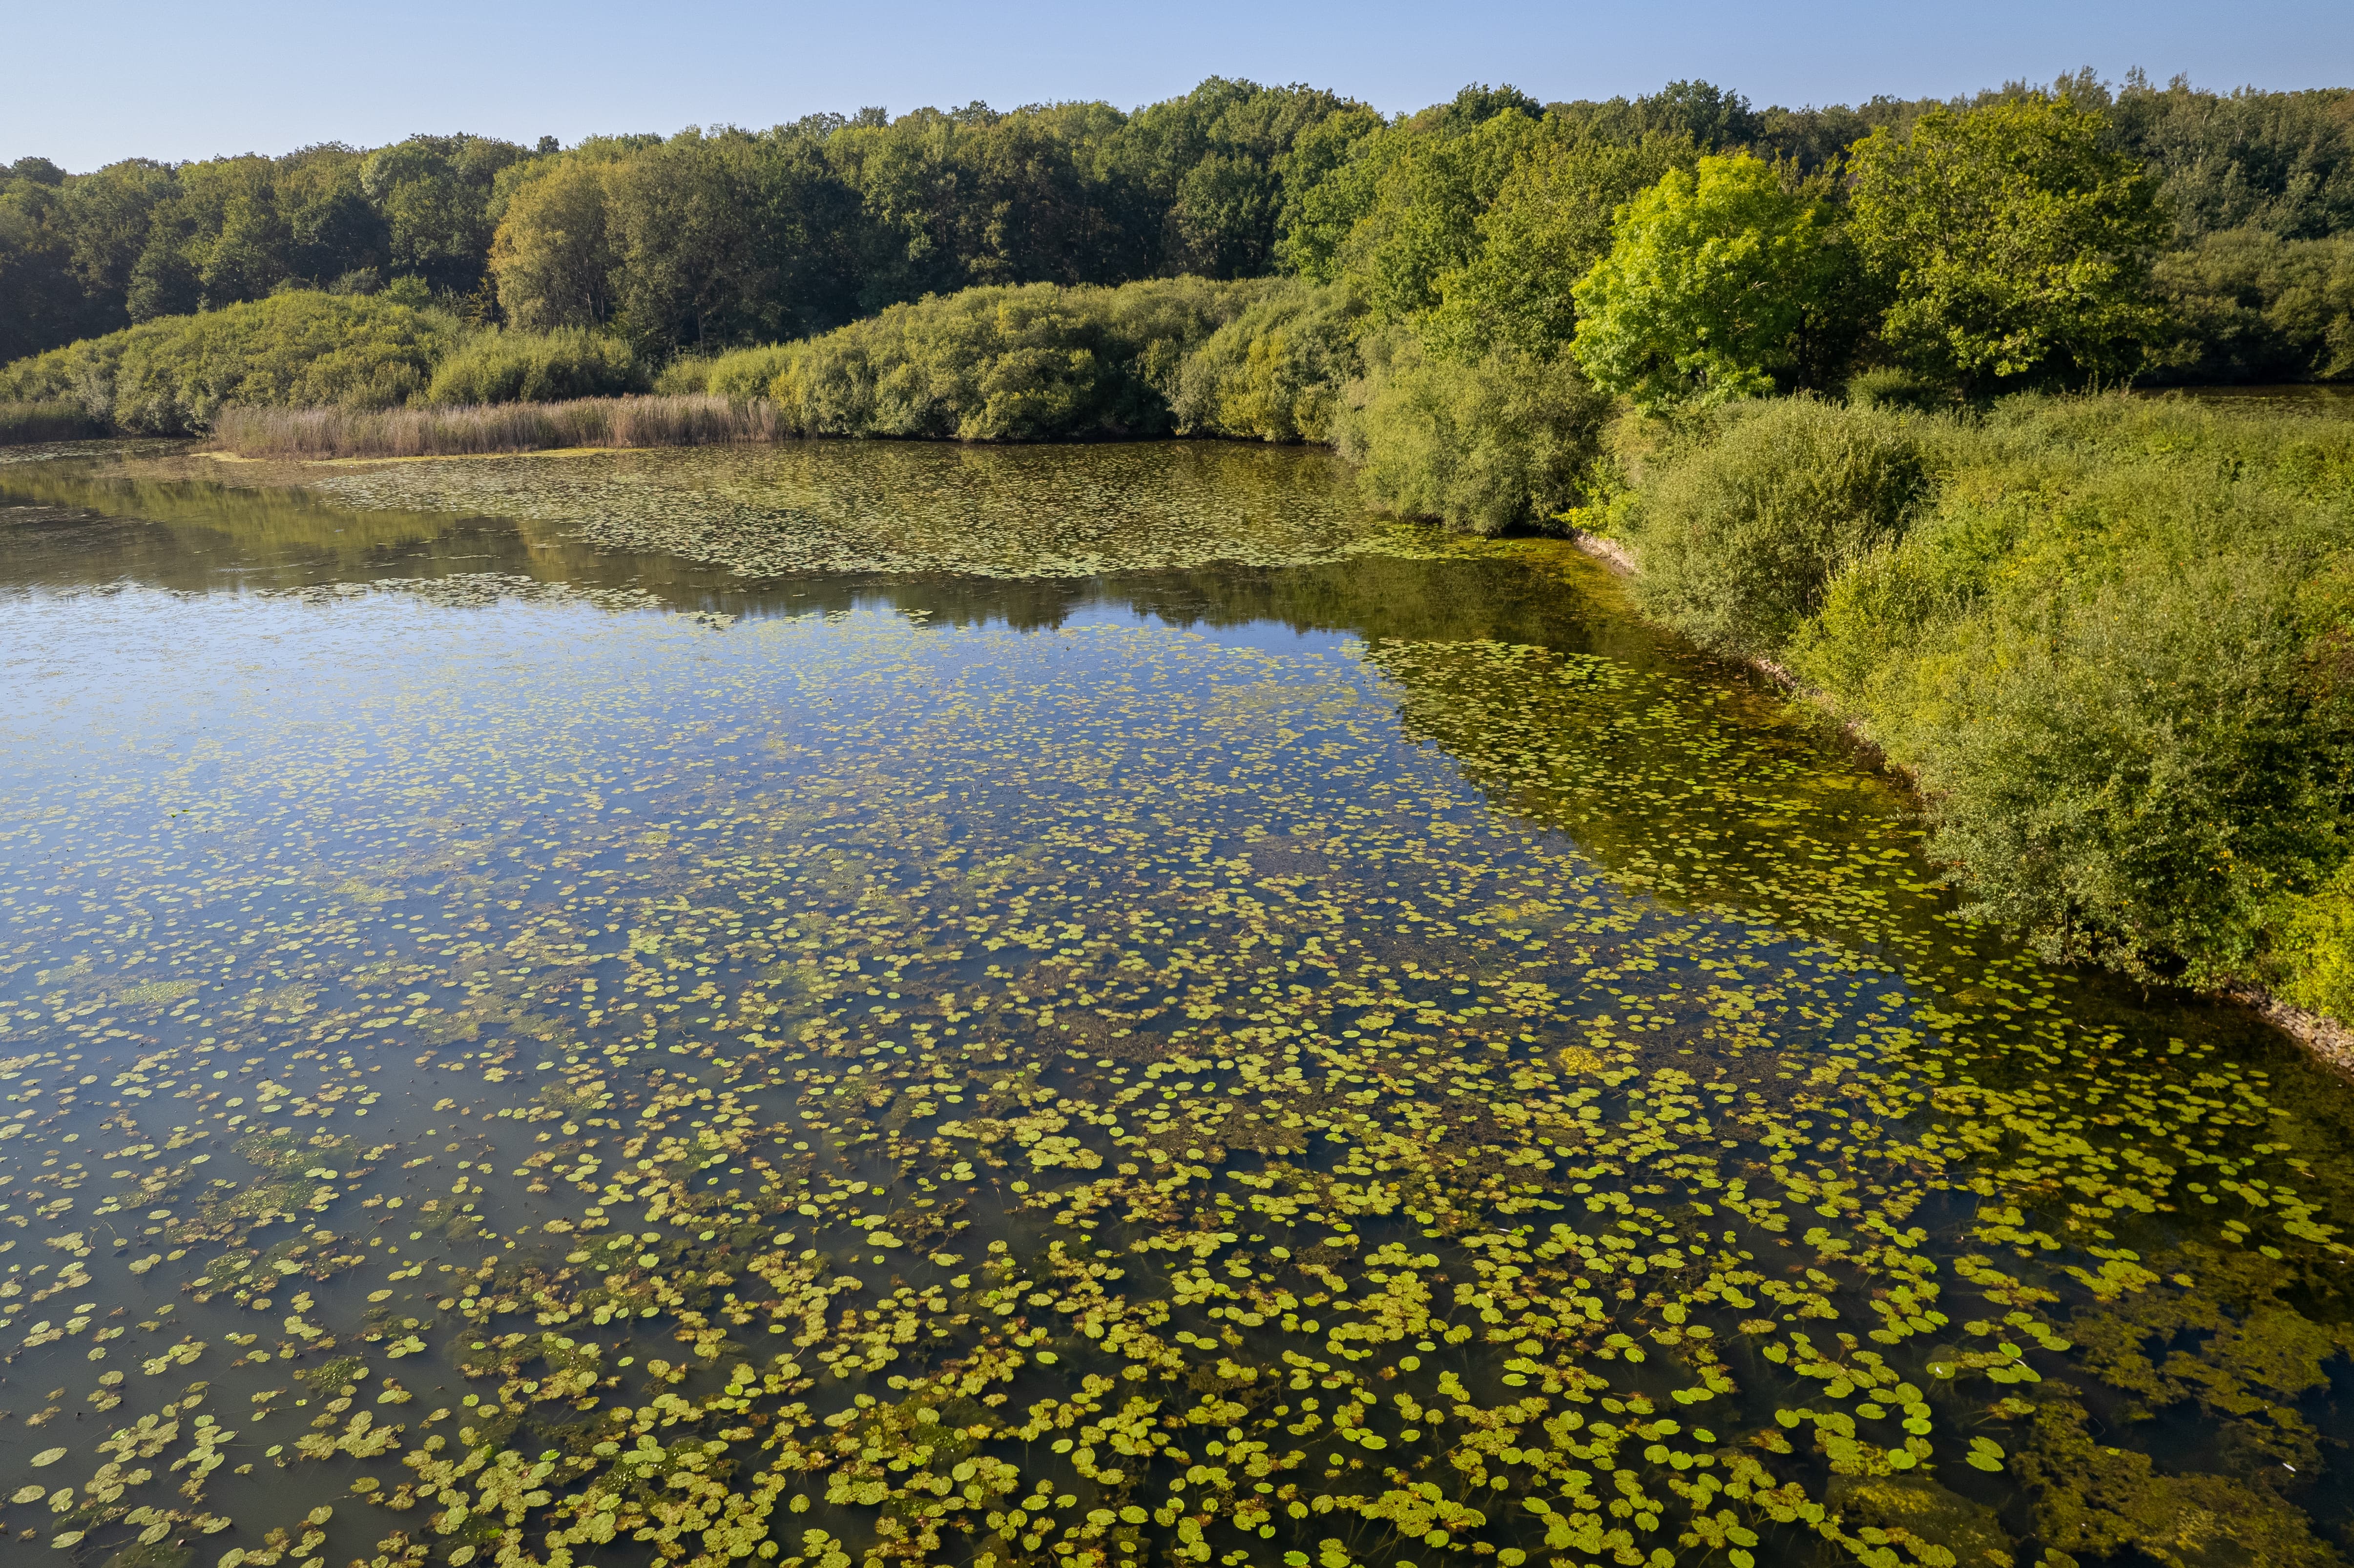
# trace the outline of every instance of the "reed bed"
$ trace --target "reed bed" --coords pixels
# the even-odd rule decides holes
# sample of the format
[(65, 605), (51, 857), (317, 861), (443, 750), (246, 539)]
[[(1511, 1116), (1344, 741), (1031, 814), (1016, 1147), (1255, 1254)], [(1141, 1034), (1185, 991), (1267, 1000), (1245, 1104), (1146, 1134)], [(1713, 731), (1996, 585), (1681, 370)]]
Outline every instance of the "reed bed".
[(581, 447), (635, 448), (772, 441), (787, 436), (769, 402), (703, 395), (661, 395), (368, 411), (334, 408), (227, 408), (213, 420), (212, 445), (242, 456), (294, 459), (392, 458), (494, 454)]
[(0, 445), (16, 445), (92, 438), (105, 434), (104, 427), (77, 404), (63, 402), (31, 402), (0, 401)]

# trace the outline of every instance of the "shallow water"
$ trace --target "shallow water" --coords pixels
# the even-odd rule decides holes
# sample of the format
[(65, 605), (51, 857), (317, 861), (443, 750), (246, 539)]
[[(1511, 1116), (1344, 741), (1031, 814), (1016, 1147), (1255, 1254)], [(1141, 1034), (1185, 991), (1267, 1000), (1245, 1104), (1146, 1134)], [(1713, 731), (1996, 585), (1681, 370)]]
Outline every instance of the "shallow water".
[(144, 448), (0, 465), (7, 811), (0, 820), (0, 1492), (16, 1543), (90, 1563), (1083, 1563), (1754, 1562), (2329, 1563), (2346, 1541), (2348, 1092), (2244, 1014), (2041, 965), (1954, 916), (1902, 796), (1832, 737), (1632, 619), (1610, 579), (1555, 546), (1447, 546), (1357, 514), (1329, 461), (1303, 452), (1179, 445), (1004, 452), (848, 445), (260, 471)]

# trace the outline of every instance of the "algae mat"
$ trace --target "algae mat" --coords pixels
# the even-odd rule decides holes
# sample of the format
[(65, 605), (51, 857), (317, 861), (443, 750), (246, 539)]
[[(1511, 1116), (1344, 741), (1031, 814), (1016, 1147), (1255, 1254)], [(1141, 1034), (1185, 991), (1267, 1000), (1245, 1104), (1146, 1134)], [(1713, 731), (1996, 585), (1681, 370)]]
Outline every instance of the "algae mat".
[[(2346, 1539), (2348, 1094), (2243, 1017), (2041, 967), (1953, 915), (1900, 798), (1761, 693), (1633, 625), (1599, 577), (1539, 546), (1468, 554), (1384, 536), (1327, 493), (1276, 560), (1214, 531), (1110, 577), (997, 570), (773, 570), (777, 523), (702, 516), (688, 541), (578, 539), (553, 499), (516, 518), (400, 496), (249, 491), (18, 463), (0, 485), (11, 549), (0, 857), (0, 1517), (21, 1555), (138, 1568), (502, 1563), (2332, 1563)], [(1118, 453), (1141, 516), (1184, 492), (1137, 448)], [(1098, 466), (1074, 509), (1124, 515)], [(1331, 473), (1305, 465), (1256, 482), (1311, 491)], [(1020, 504), (1057, 504), (1042, 468)]]

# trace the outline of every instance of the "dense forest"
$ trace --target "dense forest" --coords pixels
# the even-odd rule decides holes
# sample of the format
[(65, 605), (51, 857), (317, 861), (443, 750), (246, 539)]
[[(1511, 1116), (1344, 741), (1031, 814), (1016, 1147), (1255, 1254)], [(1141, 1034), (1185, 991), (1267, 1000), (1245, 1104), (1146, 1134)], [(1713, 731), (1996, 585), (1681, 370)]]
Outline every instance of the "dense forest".
[[(472, 135), (423, 135), (373, 151), (331, 144), (174, 164), (136, 158), (79, 175), (27, 155), (0, 170), (0, 362), (145, 322), (306, 289), (443, 302), (468, 323), (611, 329), (647, 355), (790, 339), (839, 325), (892, 304), (980, 284), (1109, 284), (1188, 273), (1219, 281), (1282, 272), (1328, 280), (1363, 249), (1375, 310), (1401, 314), (1447, 304), (1447, 274), (1470, 261), (1485, 208), (1540, 270), (1457, 281), (1457, 295), (1490, 281), (1554, 304), (1500, 304), (1507, 331), (1544, 333), (1567, 293), (1544, 282), (1583, 269), (1607, 239), (1608, 204), (1539, 213), (1562, 178), (1599, 182), (1619, 199), (1676, 161), (1742, 148), (1803, 178), (1840, 167), (1859, 141), (1949, 105), (1878, 98), (1859, 107), (1754, 110), (1739, 94), (1689, 81), (1638, 99), (1543, 104), (1511, 89), (1469, 89), (1449, 102), (1393, 119), (1331, 91), (1212, 79), (1185, 96), (1129, 112), (1101, 102), (810, 116), (761, 132), (725, 128), (524, 145)], [(2298, 248), (2354, 229), (2354, 91), (2220, 94), (2132, 79), (2113, 91), (2084, 74), (2047, 91), (2103, 116), (2103, 143), (2147, 167), (2170, 226), (2167, 279), (2225, 339), (2225, 366), (2272, 376), (2288, 367), (2277, 331), (2233, 316), (2314, 289), (2317, 262)], [(2344, 306), (2346, 265), (2335, 260), (2317, 286)], [(1381, 234), (1356, 232), (1380, 208)], [(2016, 85), (1975, 101), (2025, 96)]]

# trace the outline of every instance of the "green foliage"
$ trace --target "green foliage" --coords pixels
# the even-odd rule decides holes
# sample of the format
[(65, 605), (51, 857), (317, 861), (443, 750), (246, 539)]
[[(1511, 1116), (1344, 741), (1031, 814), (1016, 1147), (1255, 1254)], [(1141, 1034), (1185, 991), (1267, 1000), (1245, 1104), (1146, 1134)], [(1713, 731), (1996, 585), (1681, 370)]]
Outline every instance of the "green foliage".
[(585, 158), (562, 161), (518, 186), (509, 197), (487, 260), (502, 309), (512, 324), (527, 329), (603, 326), (613, 314), (616, 260), (609, 229), (604, 165)]
[(794, 355), (791, 344), (769, 344), (707, 355), (684, 355), (671, 362), (655, 376), (654, 390), (664, 395), (716, 395), (741, 399), (766, 398), (772, 383)]
[(1684, 399), (1715, 402), (1771, 392), (1777, 375), (1790, 379), (1802, 357), (1801, 335), (1829, 318), (1851, 272), (1821, 201), (1787, 189), (1777, 170), (1753, 156), (1702, 157), (1693, 170), (1673, 168), (1618, 213), (1610, 251), (1572, 291), (1579, 319), (1573, 348), (1596, 385), (1650, 409)]
[(1341, 389), (1362, 366), (1356, 341), (1364, 327), (1362, 307), (1346, 291), (1290, 281), (1270, 287), (1205, 339), (1182, 360), (1172, 404), (1176, 430), (1278, 441), (1329, 442), (1340, 408)]
[(1883, 277), (1893, 295), (1882, 329), (1891, 351), (1911, 366), (1976, 393), (2016, 384), (2116, 382), (2137, 369), (2165, 319), (2147, 291), (2148, 254), (2168, 232), (2150, 182), (2133, 157), (2108, 145), (2105, 119), (2052, 99), (2025, 98), (1962, 112), (1932, 110), (1914, 122), (1907, 138), (1879, 130), (1851, 149), (1851, 231), (1861, 254)]
[(1305, 130), (1287, 155), (1284, 167), (1286, 195), (1275, 255), (1280, 270), (1317, 282), (1330, 281), (1336, 273), (1338, 253), (1357, 220), (1371, 207), (1379, 175), (1404, 143), (1383, 134), (1386, 123), (1375, 111), (1354, 105)]
[(1479, 219), (1544, 134), (1538, 122), (1515, 109), (1479, 122), (1457, 135), (1425, 135), (1409, 125), (1388, 133), (1402, 144), (1373, 183), (1371, 207), (1352, 224), (1335, 258), (1333, 275), (1347, 280), (1363, 297), (1375, 319), (1384, 322), (1406, 322), (1438, 303), (1440, 278), (1469, 262), (1479, 248)]
[(2125, 150), (2151, 166), (2163, 201), (2185, 238), (2253, 226), (2289, 238), (2316, 238), (2354, 228), (2354, 91), (2345, 88), (2291, 92), (2267, 92), (2243, 88), (2225, 95), (2195, 89), (2180, 79), (2156, 89), (2137, 70), (2113, 96), (2084, 77), (2064, 83), (2071, 101), (2105, 108), (2114, 133)]
[(0, 367), (0, 399), (42, 402), (70, 400), (121, 432), (183, 435), (204, 429), (223, 405), (280, 406), (318, 404), (366, 408), (395, 406), (422, 390), (440, 356), (456, 342), (461, 330), (451, 315), (374, 297), (298, 291), (202, 314), (157, 320)]
[(550, 331), (493, 330), (470, 337), (438, 363), (422, 398), (431, 405), (465, 405), (602, 397), (644, 389), (646, 376), (628, 343), (575, 327)]
[(78, 403), (57, 400), (41, 402), (0, 402), (0, 445), (15, 445), (79, 439), (103, 435), (105, 429)]
[(1459, 356), (1473, 357), (1500, 346), (1548, 356), (1568, 344), (1576, 323), (1574, 287), (1610, 249), (1613, 214), (1674, 168), (1688, 168), (1699, 155), (1689, 136), (1653, 132), (1632, 144), (1596, 139), (1543, 140), (1514, 167), (1477, 220), (1477, 248), (1466, 263), (1441, 273), (1435, 281), (1439, 302), (1420, 323), (1426, 343)]
[(1900, 367), (1882, 366), (1862, 371), (1849, 378), (1843, 392), (1848, 402), (1861, 408), (1911, 408), (1924, 412), (1952, 405), (1950, 392)]
[(1777, 659), (1844, 568), (1900, 537), (1927, 483), (1921, 433), (1915, 423), (1884, 411), (1847, 408), (1804, 397), (1740, 406), (1717, 416), (1717, 429), (1662, 464), (1640, 494), (1633, 533), (1643, 570), (1635, 588), (1640, 604), (1706, 646), (1734, 654)]
[[(1035, 284), (1014, 288), (979, 288), (891, 308), (877, 316), (778, 351), (778, 367), (767, 389), (786, 429), (807, 434), (1023, 440), (1166, 434), (1173, 428), (1170, 406), (1185, 355), (1267, 291), (1267, 285), (1178, 279), (1106, 289)], [(738, 359), (718, 360), (705, 379), (712, 390), (731, 386)]]
[(2264, 972), (2285, 1000), (2296, 1006), (2342, 1021), (2354, 1018), (2354, 858), (2341, 863), (2334, 878), (2308, 894), (2292, 894), (2282, 900)]
[(1328, 91), (1302, 87), (1265, 88), (1246, 80), (1209, 78), (1186, 95), (1146, 107), (1129, 119), (1111, 142), (1108, 163), (1145, 201), (1146, 211), (1163, 211), (1150, 270), (1224, 278), (1260, 276), (1273, 270), (1282, 208), (1301, 171), (1294, 157), (1304, 137), (1321, 135), (1325, 146), (1380, 122), (1371, 110)]
[(2354, 609), (2354, 425), (2113, 398), (2006, 406), (1988, 422), (1934, 426), (1937, 489), (1903, 539), (1860, 557), (1822, 593), (1819, 616), (1793, 640), (1792, 662), (1920, 780), (1933, 803), (1936, 852), (1961, 866), (1980, 913), (2031, 932), (2050, 951), (2207, 980), (2253, 974), (2313, 1004), (2344, 1005), (2345, 975), (2329, 956), (2345, 916), (2344, 863), (2354, 767), (2354, 683), (2342, 652)]
[(1587, 385), (1566, 355), (1545, 359), (1501, 348), (1470, 363), (1427, 355), (1411, 333), (1397, 331), (1366, 340), (1366, 375), (1352, 386), (1334, 433), (1340, 451), (1360, 466), (1360, 486), (1371, 503), (1394, 514), (1437, 519), (1459, 529), (1490, 535), (1513, 527), (1547, 524), (1581, 499), (1580, 482), (1596, 459), (1607, 400)]
[(2158, 356), (2165, 378), (2196, 382), (2267, 382), (2338, 379), (2354, 375), (2354, 235), (2307, 240), (2286, 239), (2259, 228), (2209, 233), (2192, 247), (2158, 259), (2153, 281), (2174, 320), (2176, 338)]

